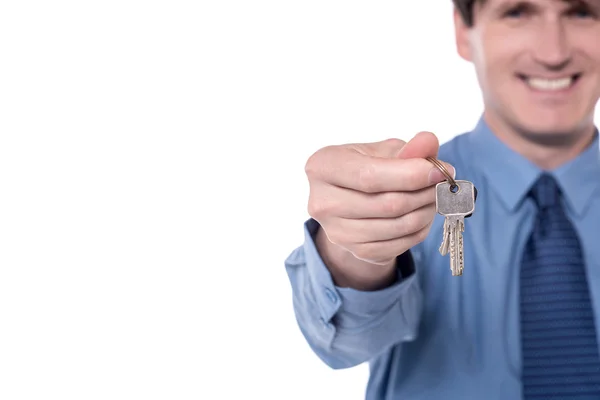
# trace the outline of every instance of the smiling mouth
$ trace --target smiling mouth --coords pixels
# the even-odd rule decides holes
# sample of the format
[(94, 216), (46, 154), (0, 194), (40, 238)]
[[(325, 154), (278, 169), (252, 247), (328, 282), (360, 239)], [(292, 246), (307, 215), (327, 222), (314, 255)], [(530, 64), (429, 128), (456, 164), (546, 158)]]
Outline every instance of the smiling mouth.
[(528, 76), (521, 74), (517, 76), (531, 88), (538, 91), (551, 92), (563, 90), (568, 89), (574, 85), (581, 77), (581, 73), (577, 73), (572, 75), (554, 79), (543, 78), (539, 77)]

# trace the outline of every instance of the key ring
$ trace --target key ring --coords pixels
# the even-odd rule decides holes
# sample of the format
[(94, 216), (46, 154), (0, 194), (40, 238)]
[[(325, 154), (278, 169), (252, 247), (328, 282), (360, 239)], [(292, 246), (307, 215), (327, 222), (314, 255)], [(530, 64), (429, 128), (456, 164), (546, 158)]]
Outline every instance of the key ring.
[(440, 161), (433, 157), (427, 157), (426, 159), (435, 165), (445, 176), (450, 184), (450, 188), (452, 191), (458, 188), (459, 187), (457, 183), (454, 179), (449, 173), (447, 169)]

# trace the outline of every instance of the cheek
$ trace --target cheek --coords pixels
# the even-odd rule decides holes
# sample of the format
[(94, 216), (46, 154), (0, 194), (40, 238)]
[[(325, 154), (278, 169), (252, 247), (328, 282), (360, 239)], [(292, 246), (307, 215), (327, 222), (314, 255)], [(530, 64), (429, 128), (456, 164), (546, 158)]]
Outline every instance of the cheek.
[(522, 53), (522, 45), (517, 41), (507, 40), (499, 36), (492, 36), (481, 42), (481, 45), (475, 49), (476, 68), (482, 85), (486, 90), (496, 92), (503, 92), (511, 88), (506, 84), (515, 79), (515, 73), (518, 72), (516, 62), (520, 53)]
[[(579, 56), (580, 66), (585, 70), (588, 75), (588, 81), (589, 85), (586, 89), (591, 96), (600, 97), (600, 41), (592, 40), (591, 41), (589, 36), (578, 38), (576, 50)], [(593, 36), (600, 37), (600, 30)]]
[[(596, 76), (598, 82), (598, 86), (600, 86), (600, 41), (592, 40), (586, 43), (586, 52), (590, 59), (590, 68)], [(600, 39), (600, 32), (598, 32), (598, 36)]]
[(596, 65), (600, 65), (600, 41), (596, 39), (600, 38), (600, 24), (590, 29), (591, 28), (571, 29), (569, 37), (569, 42), (577, 53), (582, 53), (591, 59)]

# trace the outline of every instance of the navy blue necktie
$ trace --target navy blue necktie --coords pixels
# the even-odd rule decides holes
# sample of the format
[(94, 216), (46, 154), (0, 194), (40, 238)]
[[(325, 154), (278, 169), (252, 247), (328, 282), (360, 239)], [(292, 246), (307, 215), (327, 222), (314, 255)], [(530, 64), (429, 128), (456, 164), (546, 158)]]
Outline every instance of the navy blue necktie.
[(560, 189), (552, 176), (543, 173), (530, 192), (538, 208), (534, 229), (526, 245), (520, 276), (520, 307), (523, 367), (522, 374), (524, 399), (600, 399), (600, 361), (593, 312), (582, 252), (577, 234), (562, 207)]

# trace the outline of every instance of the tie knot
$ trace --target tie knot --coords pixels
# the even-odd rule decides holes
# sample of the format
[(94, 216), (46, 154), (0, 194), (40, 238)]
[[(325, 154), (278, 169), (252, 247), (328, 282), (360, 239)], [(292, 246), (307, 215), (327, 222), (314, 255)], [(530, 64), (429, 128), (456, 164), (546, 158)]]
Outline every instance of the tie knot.
[(543, 173), (538, 179), (531, 189), (530, 194), (540, 210), (559, 204), (560, 193), (560, 189), (555, 179), (549, 174)]

